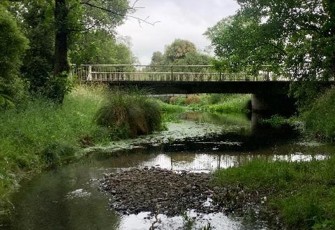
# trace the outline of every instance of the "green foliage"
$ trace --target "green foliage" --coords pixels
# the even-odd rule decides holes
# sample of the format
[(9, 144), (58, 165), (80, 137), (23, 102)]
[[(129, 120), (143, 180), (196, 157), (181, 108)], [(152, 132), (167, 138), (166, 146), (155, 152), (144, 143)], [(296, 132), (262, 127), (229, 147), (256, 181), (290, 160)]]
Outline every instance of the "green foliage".
[(302, 116), (302, 117), (306, 124), (306, 129), (319, 138), (329, 141), (335, 141), (335, 119), (333, 115), (335, 112), (335, 88), (332, 88), (318, 98)]
[(26, 50), (28, 42), (20, 30), (14, 18), (5, 8), (0, 5), (0, 49), (2, 53), (0, 56), (0, 107), (10, 107), (20, 100), (24, 90), (24, 86), (23, 82), (19, 80), (17, 76), (21, 63), (21, 59), (25, 50)]
[[(154, 52), (152, 56), (151, 61), (152, 70), (157, 71), (170, 71), (169, 65), (209, 65), (211, 62), (211, 57), (207, 55), (197, 51), (195, 45), (191, 42), (186, 40), (176, 39), (172, 44), (166, 46), (164, 54), (160, 52)], [(176, 71), (193, 72), (201, 72), (202, 68), (203, 67), (187, 69), (184, 67), (176, 68), (176, 67), (172, 70)], [(165, 67), (159, 67), (159, 65), (165, 65)]]
[[(297, 194), (289, 197), (279, 202), (279, 206), (282, 210), (282, 217), (285, 221), (288, 226), (293, 229), (312, 229), (314, 225), (325, 222), (325, 217), (327, 214), (324, 209), (323, 205), (326, 204), (322, 201), (324, 194), (323, 188), (321, 189), (311, 187), (308, 191), (301, 191)], [(335, 197), (332, 197), (333, 200)]]
[(0, 144), (1, 148), (0, 153), (0, 202), (7, 198), (7, 194), (16, 186), (18, 182), (23, 176), (27, 176), (29, 172), (37, 172), (43, 168), (55, 166), (70, 161), (74, 156), (74, 150), (78, 149), (81, 145), (81, 138), (89, 136), (93, 142), (102, 142), (106, 138), (100, 135), (105, 132), (92, 122), (94, 115), (105, 99), (105, 90), (100, 88), (76, 87), (72, 92), (65, 97), (63, 105), (61, 106), (41, 98), (37, 98), (15, 108), (0, 113)]
[[(280, 51), (282, 47), (275, 45), (275, 41), (271, 40), (276, 37), (278, 32), (277, 28), (271, 25), (271, 26), (260, 25), (261, 19), (254, 16), (246, 15), (240, 13), (234, 16), (226, 18), (219, 22), (213, 27), (208, 30), (206, 34), (210, 39), (215, 48), (215, 52), (219, 59), (216, 63), (217, 69), (234, 72), (245, 71), (256, 73), (258, 70), (269, 70), (277, 72), (283, 55)], [(264, 36), (272, 36), (268, 41), (264, 41)], [(267, 69), (263, 69), (263, 65), (269, 65)]]
[[(247, 105), (249, 100), (250, 102), (250, 95), (233, 95), (229, 96), (225, 95), (224, 97), (219, 100), (217, 97), (215, 100), (216, 104), (209, 105), (204, 107), (204, 110), (211, 112), (226, 113), (243, 113), (247, 112)], [(213, 98), (210, 97), (209, 100), (213, 102)]]
[[(120, 62), (133, 63), (133, 58), (127, 46), (120, 44), (116, 44), (112, 37), (115, 27), (123, 22), (124, 18), (131, 10), (128, 0), (96, 0), (90, 1), (68, 0), (55, 0), (51, 2), (46, 0), (34, 0), (32, 1), (7, 1), (3, 4), (13, 12), (24, 29), (25, 34), (28, 38), (31, 45), (24, 59), (24, 65), (21, 70), (23, 76), (28, 82), (30, 87), (30, 91), (38, 95), (46, 96), (61, 103), (68, 85), (58, 76), (69, 71), (68, 59), (68, 55), (69, 48), (73, 49), (74, 59), (82, 59), (77, 61), (99, 61), (92, 57), (102, 57), (104, 63), (108, 62), (113, 58), (113, 63)], [(1, 41), (6, 47), (0, 47), (4, 53), (10, 53), (6, 50), (11, 47), (11, 41), (15, 46), (16, 50), (19, 54), (22, 49), (22, 42), (18, 41), (16, 34), (14, 38), (7, 42)], [(8, 63), (12, 63), (15, 68), (0, 68), (18, 70), (20, 65), (12, 60)], [(0, 34), (4, 35), (11, 34), (11, 30), (2, 25), (1, 28), (7, 31)], [(0, 16), (0, 18), (4, 18), (14, 21), (12, 17)], [(88, 35), (87, 44), (82, 37), (86, 35)], [(75, 44), (82, 45), (80, 50), (77, 46), (70, 46)], [(94, 31), (84, 35), (84, 31)]]
[(23, 54), (27, 47), (27, 40), (22, 33), (19, 28), (15, 20), (11, 14), (4, 8), (0, 5), (0, 50), (2, 51), (2, 55), (0, 57), (0, 62), (1, 66), (0, 71), (0, 75), (1, 79), (10, 80), (13, 76), (17, 74), (19, 68), (21, 63), (21, 58)]
[(54, 36), (55, 32), (53, 26), (54, 24), (52, 8), (48, 0), (42, 0), (40, 1), (31, 1), (20, 8), (17, 14), (20, 14), (24, 20), (22, 24), (25, 30), (25, 34), (30, 42), (30, 46), (25, 55), (21, 72), (23, 76), (29, 83), (29, 90), (34, 93), (45, 95), (45, 91), (49, 78), (52, 74), (54, 60), (54, 46), (55, 40)]
[(293, 82), (290, 86), (290, 93), (297, 101), (297, 105), (301, 113), (302, 112), (310, 109), (310, 105), (314, 104), (316, 99), (322, 94), (325, 92), (326, 88), (327, 87), (323, 86), (316, 81), (302, 81), (298, 82)]
[(266, 196), (268, 200), (266, 204), (271, 210), (277, 212), (287, 229), (326, 229), (334, 224), (335, 214), (334, 204), (335, 200), (334, 178), (335, 174), (334, 166), (335, 158), (331, 157), (330, 159), (323, 161), (299, 162), (268, 162), (264, 160), (256, 160), (248, 163), (238, 168), (230, 168), (226, 170), (220, 170), (215, 173), (215, 183), (223, 186), (236, 185), (243, 186), (245, 192), (256, 191), (262, 196)]
[(181, 106), (168, 103), (165, 103), (159, 100), (158, 101), (158, 102), (160, 106), (162, 111), (168, 113), (179, 113), (185, 111), (185, 108)]
[(72, 87), (72, 83), (70, 79), (68, 78), (68, 74), (65, 72), (62, 73), (49, 79), (46, 86), (44, 94), (50, 99), (54, 102), (61, 104), (63, 102), (65, 95), (71, 91)]
[(135, 61), (131, 51), (129, 47), (124, 44), (116, 42), (115, 38), (111, 35), (104, 31), (92, 31), (81, 35), (77, 36), (77, 40), (72, 46), (70, 52), (70, 59), (72, 63), (79, 64), (89, 64), (93, 63), (106, 64), (131, 64)]
[(289, 123), (289, 120), (286, 118), (279, 115), (274, 115), (269, 118), (267, 119), (262, 119), (261, 123), (266, 124), (268, 124), (272, 126), (273, 127), (278, 128), (284, 125)]
[(208, 100), (209, 104), (215, 104), (219, 103), (222, 99), (223, 95), (221, 94), (210, 94)]
[[(127, 14), (132, 12), (132, 11), (129, 5), (129, 1), (125, 0), (102, 0), (86, 1), (82, 1), (72, 0), (73, 4), (80, 4), (81, 10), (79, 14), (80, 25), (85, 25), (85, 27), (90, 28), (95, 30), (100, 29), (104, 30), (108, 32), (112, 32), (116, 26), (120, 25), (124, 20)], [(73, 17), (73, 18), (78, 20), (78, 17)], [(78, 5), (77, 9), (78, 11), (79, 7)]]
[(335, 49), (333, 45), (335, 38), (335, 3), (327, 0), (310, 0), (304, 1), (288, 0), (280, 2), (276, 0), (239, 0), (238, 2), (241, 7), (237, 14), (232, 17), (224, 19), (216, 25), (208, 30), (207, 34), (215, 48), (215, 53), (220, 57), (219, 62), (222, 64), (223, 68), (235, 70), (247, 70), (251, 68), (253, 73), (263, 69), (262, 65), (269, 65), (270, 71), (286, 73), (292, 77), (299, 80), (330, 79), (334, 77), (335, 64)]
[(162, 113), (162, 118), (163, 122), (172, 122), (170, 121), (177, 122), (179, 119), (180, 113), (184, 112), (186, 110), (185, 107), (178, 105), (171, 104), (169, 103), (165, 103), (160, 100), (156, 100), (159, 105), (161, 109)]
[(196, 52), (196, 48), (194, 44), (193, 43), (186, 40), (176, 39), (172, 44), (166, 47), (165, 51), (165, 55), (167, 60), (172, 63), (180, 59), (181, 59), (185, 58), (188, 53), (194, 53)]
[(139, 135), (148, 134), (156, 130), (161, 129), (161, 111), (158, 103), (144, 96), (142, 96), (136, 92), (131, 92), (118, 91), (110, 93), (109, 100), (97, 113), (95, 119), (96, 123), (100, 126), (108, 128), (111, 132), (112, 138), (120, 138), (135, 137)]
[(44, 149), (41, 154), (41, 158), (45, 163), (46, 167), (53, 168), (60, 166), (63, 162), (67, 163), (75, 159), (75, 153), (77, 150), (73, 146), (66, 144), (54, 143), (52, 143)]

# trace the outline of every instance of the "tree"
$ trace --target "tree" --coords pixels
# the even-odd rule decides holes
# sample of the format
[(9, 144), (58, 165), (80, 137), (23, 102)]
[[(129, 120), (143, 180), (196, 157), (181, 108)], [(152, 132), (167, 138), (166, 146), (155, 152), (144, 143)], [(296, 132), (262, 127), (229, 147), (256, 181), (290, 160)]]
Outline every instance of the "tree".
[(104, 31), (99, 30), (97, 31), (92, 31), (84, 33), (77, 37), (76, 41), (71, 47), (69, 56), (72, 63), (77, 64), (89, 64), (93, 63), (108, 64), (131, 64), (135, 61), (132, 53), (129, 48), (124, 44), (116, 42), (115, 38), (111, 35)]
[[(174, 65), (209, 65), (213, 59), (211, 57), (202, 53), (197, 51), (196, 46), (192, 42), (185, 40), (177, 39), (171, 44), (166, 46), (164, 54), (158, 51), (154, 52), (151, 59), (151, 66), (159, 66), (157, 67), (151, 67), (155, 71), (166, 71), (171, 70), (169, 66)], [(174, 70), (181, 71), (200, 71), (194, 68), (187, 70), (183, 67), (174, 67)], [(159, 65), (164, 65), (160, 68)]]
[[(227, 71), (235, 72), (244, 71), (248, 71), (252, 73), (255, 73), (263, 69), (265, 65), (269, 66), (269, 70), (278, 72), (283, 62), (283, 57), (284, 53), (280, 43), (278, 43), (273, 39), (277, 37), (277, 33), (274, 25), (263, 27), (260, 24), (260, 19), (253, 17), (246, 16), (242, 14), (237, 14), (237, 15), (223, 19), (213, 27), (208, 30), (206, 34), (211, 40), (215, 48), (215, 52), (219, 59), (216, 65)], [(263, 38), (268, 35), (268, 38)]]
[(2, 53), (0, 56), (0, 107), (4, 107), (9, 105), (13, 105), (14, 99), (19, 99), (18, 96), (22, 91), (22, 82), (20, 82), (17, 76), (21, 63), (21, 59), (25, 50), (27, 49), (28, 42), (19, 28), (13, 16), (0, 4), (0, 49)]
[(53, 10), (48, 1), (44, 0), (42, 1), (33, 1), (27, 2), (23, 7), (19, 7), (16, 11), (23, 19), (22, 28), (23, 26), (26, 36), (30, 42), (30, 47), (26, 52), (21, 70), (22, 75), (29, 83), (30, 92), (44, 95), (53, 70), (54, 58), (54, 44), (55, 40), (54, 35), (54, 22), (52, 12)]
[(191, 42), (186, 40), (176, 39), (173, 43), (165, 48), (165, 56), (168, 61), (171, 62), (177, 61), (177, 60), (185, 58), (185, 57), (187, 53), (196, 52), (196, 48), (194, 44)]
[(54, 75), (60, 74), (63, 72), (68, 72), (69, 68), (67, 57), (68, 57), (69, 43), (70, 37), (72, 37), (79, 32), (85, 30), (102, 30), (112, 35), (114, 27), (121, 23), (126, 16), (133, 8), (130, 7), (127, 0), (86, 0), (82, 1), (76, 0), (55, 0), (54, 16), (56, 28), (55, 35), (55, 60)]
[(129, 11), (134, 10), (129, 5), (128, 0), (86, 0), (82, 1), (76, 0), (55, 0), (54, 12), (55, 28), (55, 41), (54, 64), (54, 78), (51, 86), (49, 97), (61, 103), (67, 90), (66, 85), (67, 75), (70, 69), (68, 60), (69, 44), (71, 37), (74, 37), (79, 31), (86, 30), (103, 30), (109, 33), (112, 33), (115, 26), (121, 23)]
[(163, 54), (159, 51), (157, 51), (153, 53), (151, 60), (151, 65), (162, 65), (164, 60)]
[(333, 45), (335, 41), (335, 2), (328, 0), (308, 0), (304, 1), (288, 0), (281, 1), (273, 0), (238, 0), (241, 8), (235, 16), (223, 20), (213, 27), (209, 29), (206, 33), (211, 40), (215, 50), (216, 54), (220, 57), (219, 61), (225, 67), (239, 67), (236, 69), (246, 69), (252, 67), (253, 71), (261, 70), (263, 65), (269, 65), (276, 70), (282, 70), (283, 72), (290, 73), (293, 78), (302, 80), (325, 79), (329, 79), (334, 77), (335, 69), (335, 46)]

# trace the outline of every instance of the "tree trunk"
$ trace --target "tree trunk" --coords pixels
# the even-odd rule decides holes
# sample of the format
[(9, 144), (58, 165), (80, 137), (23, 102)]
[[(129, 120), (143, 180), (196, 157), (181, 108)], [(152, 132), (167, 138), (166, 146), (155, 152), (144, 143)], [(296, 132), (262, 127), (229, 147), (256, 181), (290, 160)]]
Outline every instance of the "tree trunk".
[(68, 24), (67, 19), (68, 21), (68, 10), (66, 6), (66, 0), (55, 0), (55, 8), (54, 13), (56, 30), (55, 39), (55, 54), (54, 75), (57, 76), (62, 73), (64, 72), (68, 73), (70, 69), (68, 61), (68, 34), (69, 36)]
[(68, 10), (66, 4), (66, 0), (55, 0), (54, 18), (55, 20), (55, 44), (54, 61), (55, 59), (54, 66), (54, 76), (50, 83), (49, 91), (48, 95), (50, 99), (54, 100), (55, 102), (62, 103), (65, 95), (67, 91), (67, 77), (70, 70), (68, 59), (68, 39), (69, 35), (68, 20)]

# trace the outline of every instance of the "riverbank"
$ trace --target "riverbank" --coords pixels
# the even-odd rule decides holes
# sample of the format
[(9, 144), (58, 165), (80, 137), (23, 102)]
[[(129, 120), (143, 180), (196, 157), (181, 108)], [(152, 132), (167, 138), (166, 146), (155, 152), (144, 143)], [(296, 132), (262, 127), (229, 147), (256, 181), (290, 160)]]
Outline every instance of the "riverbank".
[(271, 162), (259, 160), (252, 161), (240, 167), (217, 171), (214, 176), (215, 184), (222, 187), (241, 185), (247, 193), (253, 192), (264, 198), (257, 204), (264, 207), (270, 213), (274, 213), (269, 220), (273, 222), (280, 221), (286, 229), (335, 229), (335, 211), (334, 207), (335, 201), (335, 167), (334, 169), (335, 160), (334, 156), (329, 156), (329, 159), (320, 161), (314, 160), (307, 162), (284, 162), (286, 161)]
[(0, 217), (8, 217), (12, 208), (10, 200), (10, 195), (19, 187), (19, 183), (22, 179), (30, 177), (48, 168), (68, 163), (82, 157), (78, 155), (78, 150), (97, 141), (101, 143), (108, 143), (108, 137), (105, 131), (92, 122), (95, 113), (104, 102), (105, 98), (105, 93), (104, 89), (97, 87), (94, 88), (81, 86), (74, 89), (65, 99), (63, 105), (56, 105), (41, 98), (28, 101), (23, 105), (15, 109), (4, 111), (0, 116), (0, 144), (1, 148), (0, 163), (0, 176), (1, 180), (0, 185)]

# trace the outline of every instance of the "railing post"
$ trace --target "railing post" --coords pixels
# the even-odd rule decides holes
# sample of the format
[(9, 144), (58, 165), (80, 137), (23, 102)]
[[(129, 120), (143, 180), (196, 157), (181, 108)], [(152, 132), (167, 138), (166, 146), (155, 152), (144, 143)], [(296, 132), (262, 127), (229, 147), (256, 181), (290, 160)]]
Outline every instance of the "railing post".
[(85, 79), (91, 81), (93, 79), (92, 76), (92, 67), (90, 64), (88, 67), (88, 72), (87, 79)]
[(170, 67), (171, 71), (171, 77), (170, 75), (171, 79), (170, 79), (172, 82), (174, 77), (173, 66)]

